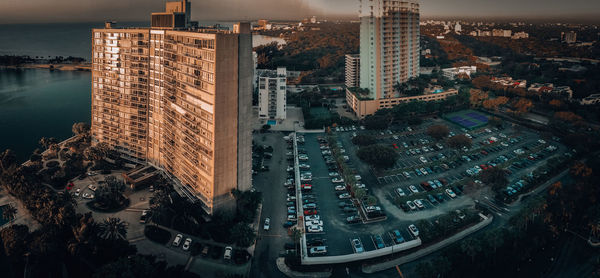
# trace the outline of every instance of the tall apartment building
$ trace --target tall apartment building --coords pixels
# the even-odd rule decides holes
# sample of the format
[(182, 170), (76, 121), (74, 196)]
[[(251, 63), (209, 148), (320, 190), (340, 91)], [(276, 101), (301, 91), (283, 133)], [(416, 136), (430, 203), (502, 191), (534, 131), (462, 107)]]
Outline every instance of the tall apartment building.
[(360, 55), (356, 54), (347, 54), (345, 57), (345, 84), (347, 88), (360, 87)]
[[(359, 13), (361, 25), (360, 30), (360, 44), (359, 71), (355, 76), (359, 78), (358, 86), (351, 87), (347, 85), (346, 96), (347, 103), (360, 118), (373, 114), (379, 109), (388, 108), (398, 104), (413, 100), (426, 101), (440, 100), (455, 93), (439, 94), (434, 97), (411, 97), (403, 96), (396, 92), (395, 85), (399, 83), (404, 83), (420, 74), (420, 17), (419, 4), (413, 1), (371, 0), (360, 0), (361, 9)], [(348, 75), (348, 65), (346, 70), (346, 82), (352, 80)], [(348, 57), (346, 57), (346, 66), (348, 63)]]
[(561, 40), (562, 42), (571, 43), (575, 43), (577, 40), (577, 33), (573, 31), (568, 31), (570, 32), (561, 32)]
[(190, 2), (184, 1), (166, 3), (166, 13), (153, 13), (151, 28), (115, 28), (108, 24), (102, 29), (93, 29), (92, 98), (92, 135), (94, 142), (107, 142), (127, 159), (152, 165), (162, 170), (178, 184), (178, 192), (194, 201), (199, 201), (207, 213), (212, 214), (216, 209), (233, 207), (235, 203), (230, 193), (231, 189), (248, 190), (251, 186), (251, 133), (252, 61), (252, 41), (249, 22), (235, 25), (233, 31), (194, 28), (190, 18)]
[(283, 67), (276, 70), (262, 70), (258, 78), (259, 102), (258, 100), (259, 108), (259, 118), (264, 119), (269, 119), (284, 120), (286, 117), (286, 106), (287, 76), (286, 68)]
[(361, 21), (360, 32), (360, 87), (369, 90), (370, 97), (374, 99), (391, 98), (396, 96), (394, 85), (398, 83), (404, 83), (413, 77), (417, 77), (420, 72), (419, 62), (420, 58), (420, 21), (419, 4), (415, 2), (383, 0), (361, 0), (360, 21)]

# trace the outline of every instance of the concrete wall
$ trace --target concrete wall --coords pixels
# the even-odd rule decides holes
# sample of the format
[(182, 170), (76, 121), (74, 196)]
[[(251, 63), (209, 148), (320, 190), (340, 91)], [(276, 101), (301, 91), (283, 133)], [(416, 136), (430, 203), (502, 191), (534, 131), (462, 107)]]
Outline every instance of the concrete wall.
[(393, 254), (399, 252), (414, 248), (420, 246), (422, 243), (419, 237), (417, 239), (399, 244), (372, 251), (367, 252), (336, 256), (302, 257), (302, 265), (313, 265), (330, 264), (345, 263), (363, 260), (370, 259)]

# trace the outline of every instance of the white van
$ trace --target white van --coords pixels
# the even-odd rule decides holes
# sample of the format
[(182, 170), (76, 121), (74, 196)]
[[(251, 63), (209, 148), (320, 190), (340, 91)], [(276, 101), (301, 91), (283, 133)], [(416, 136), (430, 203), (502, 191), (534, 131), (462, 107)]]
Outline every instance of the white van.
[(224, 257), (222, 257), (226, 260), (230, 260), (232, 256), (232, 247), (228, 246), (226, 247), (225, 248)]
[(327, 253), (327, 249), (326, 246), (318, 246), (310, 248), (310, 251), (309, 251), (311, 255), (325, 255)]

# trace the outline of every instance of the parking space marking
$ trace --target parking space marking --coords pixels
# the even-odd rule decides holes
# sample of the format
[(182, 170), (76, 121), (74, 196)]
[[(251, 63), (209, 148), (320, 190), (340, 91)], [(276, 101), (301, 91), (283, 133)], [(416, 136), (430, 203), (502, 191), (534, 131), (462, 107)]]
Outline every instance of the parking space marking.
[(403, 274), (400, 269), (398, 265), (395, 266), (398, 273), (401, 278), (404, 278)]

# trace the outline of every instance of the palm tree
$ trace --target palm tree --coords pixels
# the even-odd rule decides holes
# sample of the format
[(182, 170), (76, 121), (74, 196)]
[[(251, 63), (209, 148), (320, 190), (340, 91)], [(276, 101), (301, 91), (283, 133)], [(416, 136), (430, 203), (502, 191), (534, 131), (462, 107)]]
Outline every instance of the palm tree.
[(98, 236), (103, 239), (108, 240), (116, 240), (121, 239), (125, 240), (127, 231), (127, 224), (118, 218), (110, 217), (105, 219), (102, 223), (99, 224), (99, 231)]
[(13, 205), (9, 204), (5, 206), (4, 207), (2, 210), (2, 217), (5, 219), (9, 220), (12, 226), (12, 223), (15, 218), (17, 213), (17, 210)]

